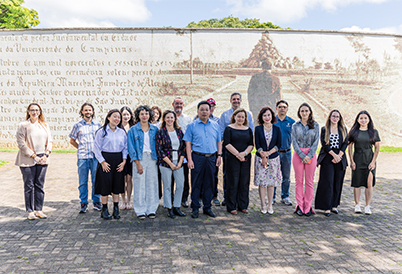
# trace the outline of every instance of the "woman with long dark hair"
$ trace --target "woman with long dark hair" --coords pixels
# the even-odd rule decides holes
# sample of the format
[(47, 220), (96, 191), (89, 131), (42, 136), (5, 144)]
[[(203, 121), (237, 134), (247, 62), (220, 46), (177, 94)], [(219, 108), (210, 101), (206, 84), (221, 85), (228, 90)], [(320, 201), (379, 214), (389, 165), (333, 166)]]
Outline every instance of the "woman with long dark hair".
[[(314, 175), (317, 163), (316, 152), (319, 140), (319, 127), (318, 123), (314, 121), (312, 109), (307, 103), (302, 103), (299, 108), (297, 114), (300, 120), (294, 123), (292, 127), (292, 131), (291, 135), (294, 152), (292, 159), (295, 175), (295, 193), (297, 204), (295, 213), (300, 216), (304, 215), (309, 216), (315, 212), (312, 209), (312, 203), (314, 195)], [(305, 184), (305, 189), (303, 192), (303, 184)]]
[(95, 183), (95, 194), (100, 194), (102, 206), (101, 217), (102, 218), (107, 220), (113, 218), (109, 215), (108, 208), (108, 196), (112, 195), (114, 205), (113, 210), (113, 217), (116, 219), (120, 219), (118, 201), (119, 203), (119, 194), (124, 193), (124, 174), (123, 172), (127, 157), (127, 134), (121, 127), (121, 114), (118, 109), (113, 109), (108, 112), (104, 124), (95, 134), (94, 153), (98, 161)]
[[(355, 213), (362, 213), (361, 208), (359, 204), (361, 192), (361, 187), (365, 187), (365, 214), (370, 215), (371, 211), (370, 205), (373, 193), (373, 188), (375, 184), (376, 160), (379, 154), (380, 142), (380, 138), (378, 132), (374, 127), (371, 117), (367, 111), (364, 110), (359, 112), (349, 133), (349, 143), (348, 150), (352, 172), (352, 177), (351, 186), (353, 187), (355, 206)], [(374, 147), (374, 153), (373, 150), (373, 145)]]
[(24, 187), (25, 206), (28, 213), (28, 219), (32, 220), (36, 218), (44, 219), (48, 217), (42, 212), (44, 201), (44, 185), (46, 172), (49, 162), (48, 158), (51, 152), (52, 146), (52, 139), (49, 127), (45, 121), (41, 107), (38, 103), (32, 103), (27, 107), (26, 117), (26, 121), (21, 122), (18, 127), (17, 134), (17, 142), (19, 150), (16, 158), (15, 165), (19, 166), (23, 177)]
[[(125, 192), (121, 194), (122, 199), (122, 203), (120, 207), (120, 209), (124, 210), (125, 209), (132, 209), (133, 207), (131, 200), (132, 190), (133, 190), (132, 171), (132, 165), (130, 164), (126, 164), (124, 170)], [(134, 116), (130, 108), (126, 106), (125, 106), (120, 109), (120, 112), (122, 116), (122, 127), (127, 133), (131, 127), (135, 124), (134, 121)], [(131, 163), (131, 160), (128, 154), (127, 156), (127, 163)]]
[(133, 163), (133, 181), (134, 191), (133, 202), (135, 211), (138, 219), (143, 220), (147, 216), (152, 219), (156, 218), (156, 213), (159, 203), (158, 194), (157, 167), (156, 163), (157, 157), (155, 141), (155, 137), (158, 130), (157, 127), (151, 124), (153, 117), (153, 112), (148, 106), (144, 105), (138, 107), (135, 111), (135, 118), (138, 123), (129, 129), (128, 136), (128, 148), (129, 154)]
[[(186, 215), (180, 211), (181, 201), (184, 184), (184, 175), (182, 166), (185, 155), (185, 143), (183, 139), (184, 135), (177, 123), (177, 117), (175, 112), (171, 110), (168, 110), (163, 113), (161, 126), (156, 135), (156, 147), (158, 158), (157, 162), (163, 179), (164, 206), (168, 211), (168, 217), (173, 218), (176, 216), (184, 217)], [(176, 184), (176, 189), (174, 192), (174, 203), (172, 209), (172, 173)]]
[(319, 178), (315, 200), (315, 209), (324, 210), (324, 214), (328, 217), (331, 215), (331, 211), (336, 214), (338, 214), (338, 207), (340, 203), (343, 182), (347, 165), (347, 160), (345, 155), (345, 151), (348, 145), (348, 134), (342, 116), (338, 110), (332, 110), (329, 114), (325, 125), (321, 130), (321, 144), (322, 146), (317, 161), (317, 165), (321, 165)]
[[(255, 147), (257, 151), (255, 158), (255, 168), (254, 185), (259, 187), (259, 192), (261, 204), (261, 213), (266, 214), (267, 212), (271, 215), (274, 213), (272, 200), (273, 202), (274, 187), (280, 186), (282, 179), (280, 161), (280, 157), (278, 151), (281, 146), (282, 138), (280, 127), (275, 125), (276, 119), (274, 111), (269, 107), (263, 107), (259, 112), (258, 117), (257, 115), (259, 125), (255, 129)], [(265, 202), (267, 197), (268, 201), (268, 208)]]

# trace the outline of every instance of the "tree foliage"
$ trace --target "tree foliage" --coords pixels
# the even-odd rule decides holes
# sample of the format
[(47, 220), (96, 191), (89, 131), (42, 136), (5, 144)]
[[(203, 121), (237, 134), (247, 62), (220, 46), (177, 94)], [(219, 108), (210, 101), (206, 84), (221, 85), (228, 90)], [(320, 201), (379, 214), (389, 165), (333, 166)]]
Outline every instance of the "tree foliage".
[(32, 9), (31, 10), (27, 8), (22, 6), (25, 0), (0, 0), (0, 28), (14, 29), (17, 28), (30, 28), (36, 26), (41, 22), (38, 19), (38, 12)]
[(241, 20), (236, 17), (229, 16), (222, 19), (215, 19), (217, 18), (212, 19), (199, 21), (198, 23), (192, 22), (187, 25), (187, 28), (262, 28), (281, 29), (281, 27), (277, 26), (270, 22), (260, 22), (260, 20), (255, 18), (253, 19), (247, 19)]

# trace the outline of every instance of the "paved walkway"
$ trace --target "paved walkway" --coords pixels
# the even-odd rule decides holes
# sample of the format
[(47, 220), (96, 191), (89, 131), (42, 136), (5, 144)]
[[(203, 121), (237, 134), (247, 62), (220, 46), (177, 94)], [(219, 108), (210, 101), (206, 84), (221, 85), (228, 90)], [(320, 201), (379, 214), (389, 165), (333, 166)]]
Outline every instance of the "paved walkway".
[[(11, 162), (0, 170), (0, 273), (193, 273), (402, 273), (402, 198), (402, 183), (402, 154), (379, 154), (377, 184), (374, 191), (371, 216), (353, 214), (353, 195), (347, 173), (339, 215), (332, 215), (328, 218), (319, 213), (311, 217), (298, 217), (291, 213), (295, 208), (277, 204), (273, 216), (259, 214), (258, 190), (252, 186), (250, 197), (250, 214), (229, 215), (223, 207), (213, 207), (218, 216), (214, 219), (201, 214), (197, 221), (188, 217), (172, 220), (166, 217), (163, 208), (159, 208), (156, 220), (137, 221), (133, 211), (123, 211), (121, 220), (103, 221), (100, 217), (100, 213), (90, 210), (85, 214), (78, 214), (79, 206), (76, 167), (76, 156), (72, 154), (52, 154), (52, 163), (48, 171), (45, 187), (45, 209), (49, 219), (28, 221), (24, 210), (22, 178), (19, 169), (13, 165), (16, 153), (0, 153), (0, 158)], [(294, 186), (292, 182), (291, 197), (294, 202)], [(188, 216), (191, 211), (184, 209)]]

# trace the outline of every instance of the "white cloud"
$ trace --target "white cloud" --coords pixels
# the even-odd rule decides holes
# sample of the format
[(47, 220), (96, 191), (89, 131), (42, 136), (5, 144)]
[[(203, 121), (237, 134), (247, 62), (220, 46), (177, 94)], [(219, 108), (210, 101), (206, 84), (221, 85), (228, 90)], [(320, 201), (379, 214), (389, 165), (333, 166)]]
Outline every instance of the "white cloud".
[(231, 13), (237, 16), (243, 15), (243, 16), (260, 18), (263, 22), (268, 20), (272, 22), (285, 23), (295, 22), (307, 16), (307, 11), (316, 8), (320, 8), (326, 11), (331, 12), (336, 11), (337, 8), (359, 3), (383, 3), (391, 0), (226, 0), (226, 2), (231, 8)]
[(367, 28), (363, 28), (356, 26), (349, 27), (341, 29), (341, 31), (352, 32), (358, 32), (375, 33), (394, 34), (402, 34), (402, 25), (398, 26), (393, 26), (375, 29)]
[(139, 22), (144, 22), (150, 18), (151, 14), (145, 4), (145, 0), (66, 0), (26, 0), (24, 6), (34, 9), (39, 12), (39, 19), (42, 23), (37, 27), (49, 27), (53, 28), (62, 27), (112, 27), (116, 25), (114, 22), (122, 23), (127, 25)]

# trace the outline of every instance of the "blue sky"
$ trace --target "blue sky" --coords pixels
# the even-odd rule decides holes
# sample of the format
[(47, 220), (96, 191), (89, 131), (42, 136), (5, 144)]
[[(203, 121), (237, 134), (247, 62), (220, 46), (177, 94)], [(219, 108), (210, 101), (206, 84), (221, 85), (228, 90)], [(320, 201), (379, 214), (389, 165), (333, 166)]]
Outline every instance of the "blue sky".
[(38, 10), (41, 23), (37, 28), (79, 27), (184, 27), (191, 21), (199, 21), (204, 19), (221, 18), (231, 15), (241, 18), (258, 18), (263, 22), (269, 21), (284, 28), (289, 27), (293, 29), (334, 30), (377, 32), (397, 34), (402, 34), (402, 0), (396, 0), (112, 0), (26, 0), (24, 6)]

